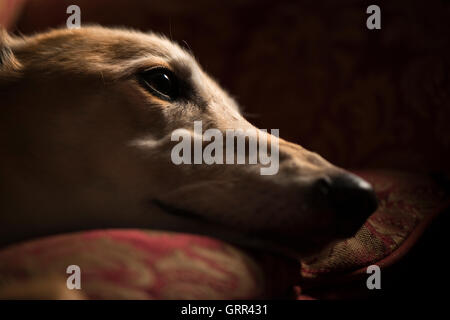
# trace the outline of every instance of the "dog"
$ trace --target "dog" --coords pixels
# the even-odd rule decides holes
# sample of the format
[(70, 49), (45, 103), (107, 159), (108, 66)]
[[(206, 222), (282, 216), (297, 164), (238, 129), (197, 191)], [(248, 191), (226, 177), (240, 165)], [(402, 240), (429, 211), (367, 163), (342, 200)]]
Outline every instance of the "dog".
[(309, 255), (338, 240), (353, 236), (377, 207), (377, 200), (370, 184), (355, 175), (333, 165), (317, 154), (298, 145), (269, 134), (269, 144), (278, 143), (279, 169), (275, 175), (260, 175), (261, 164), (195, 165), (176, 165), (169, 160), (174, 143), (170, 134), (181, 127), (191, 132), (194, 121), (202, 121), (204, 130), (214, 128), (224, 133), (228, 129), (257, 129), (243, 117), (235, 100), (201, 69), (192, 54), (163, 36), (124, 29), (89, 26), (78, 29), (58, 29), (28, 37), (14, 37), (2, 31), (0, 37), (0, 245), (51, 234), (98, 228), (151, 228), (208, 235), (246, 246), (265, 248), (282, 248), (301, 256)]

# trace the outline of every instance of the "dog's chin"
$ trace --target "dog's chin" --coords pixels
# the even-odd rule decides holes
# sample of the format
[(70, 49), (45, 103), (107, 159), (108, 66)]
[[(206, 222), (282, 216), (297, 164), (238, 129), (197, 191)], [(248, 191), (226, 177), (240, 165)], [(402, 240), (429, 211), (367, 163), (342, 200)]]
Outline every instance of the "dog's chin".
[(269, 236), (264, 233), (236, 231), (236, 229), (218, 224), (208, 220), (202, 215), (198, 213), (176, 207), (159, 200), (154, 200), (151, 202), (160, 209), (171, 216), (191, 222), (195, 227), (188, 227), (187, 224), (181, 224), (187, 228), (176, 231), (197, 233), (203, 235), (214, 237), (245, 249), (253, 251), (262, 251), (297, 259), (312, 259), (318, 255), (322, 255), (333, 247), (333, 245), (343, 238), (334, 236), (329, 237), (325, 236), (319, 237), (317, 235), (305, 237), (286, 237), (282, 235), (274, 236)]

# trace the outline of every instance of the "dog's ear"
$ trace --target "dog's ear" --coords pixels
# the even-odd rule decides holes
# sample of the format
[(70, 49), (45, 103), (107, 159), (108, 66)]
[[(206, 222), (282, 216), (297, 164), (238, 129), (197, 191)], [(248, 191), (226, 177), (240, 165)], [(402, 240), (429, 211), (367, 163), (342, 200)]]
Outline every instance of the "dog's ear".
[(12, 43), (11, 38), (6, 31), (2, 28), (0, 28), (0, 71), (10, 71), (14, 72), (19, 70), (21, 65), (14, 55), (13, 51), (10, 45)]

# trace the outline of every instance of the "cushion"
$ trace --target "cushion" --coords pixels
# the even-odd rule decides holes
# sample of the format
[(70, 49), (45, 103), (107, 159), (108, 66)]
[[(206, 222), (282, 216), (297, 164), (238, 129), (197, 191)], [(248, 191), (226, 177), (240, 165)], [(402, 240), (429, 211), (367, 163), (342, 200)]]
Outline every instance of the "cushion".
[[(305, 289), (339, 280), (344, 280), (365, 272), (367, 265), (376, 264), (382, 267), (393, 263), (404, 255), (417, 240), (431, 220), (449, 204), (447, 196), (429, 177), (389, 171), (360, 171), (355, 172), (372, 183), (380, 199), (380, 206), (353, 238), (339, 242), (324, 253), (308, 260), (298, 261), (262, 253), (249, 252), (215, 239), (196, 235), (149, 230), (129, 229), (97, 230), (51, 236), (13, 245), (0, 250), (0, 298), (16, 297), (21, 298), (36, 297), (35, 291), (28, 289), (52, 284), (56, 289), (46, 296), (36, 296), (46, 298), (127, 299), (241, 299), (286, 298), (310, 299)], [(65, 272), (69, 265), (78, 265), (81, 270), (81, 290), (68, 290), (64, 283), (70, 275)]]
[[(133, 229), (89, 231), (53, 236), (12, 246), (0, 251), (0, 284), (10, 287), (21, 286), (29, 280), (67, 278), (71, 275), (66, 273), (67, 267), (71, 265), (80, 266), (82, 292), (85, 298), (94, 299), (239, 299), (261, 298), (276, 295), (278, 291), (266, 282), (270, 278), (263, 268), (257, 263), (257, 259), (238, 249), (217, 240), (195, 235)], [(292, 279), (292, 273), (282, 285), (282, 279), (277, 279), (278, 288), (286, 289)]]

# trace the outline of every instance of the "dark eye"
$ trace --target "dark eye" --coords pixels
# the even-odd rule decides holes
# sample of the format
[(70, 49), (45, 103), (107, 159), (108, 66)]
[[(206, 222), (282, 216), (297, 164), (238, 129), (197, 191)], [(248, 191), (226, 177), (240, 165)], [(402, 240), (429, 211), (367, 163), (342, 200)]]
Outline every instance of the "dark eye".
[(140, 81), (145, 88), (151, 93), (156, 96), (165, 100), (175, 100), (178, 96), (179, 93), (177, 80), (173, 73), (169, 70), (165, 68), (154, 68), (143, 72), (139, 74)]

